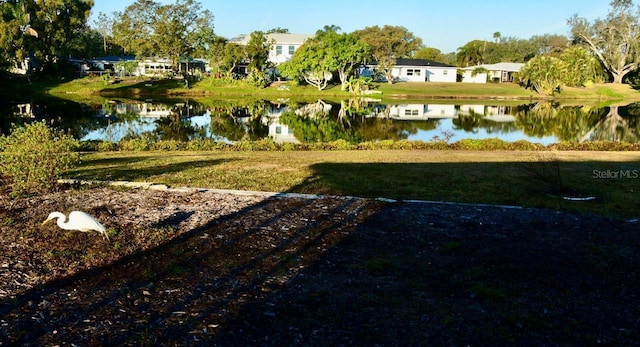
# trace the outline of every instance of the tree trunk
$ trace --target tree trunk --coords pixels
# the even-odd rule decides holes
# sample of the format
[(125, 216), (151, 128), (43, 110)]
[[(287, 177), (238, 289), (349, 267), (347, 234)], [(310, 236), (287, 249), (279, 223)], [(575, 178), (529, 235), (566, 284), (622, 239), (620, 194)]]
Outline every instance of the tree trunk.
[(338, 72), (341, 83), (341, 90), (344, 91), (347, 89), (347, 75), (345, 71), (340, 69), (339, 68)]
[(624, 74), (620, 73), (614, 73), (612, 72), (613, 79), (613, 83), (621, 84), (623, 80)]

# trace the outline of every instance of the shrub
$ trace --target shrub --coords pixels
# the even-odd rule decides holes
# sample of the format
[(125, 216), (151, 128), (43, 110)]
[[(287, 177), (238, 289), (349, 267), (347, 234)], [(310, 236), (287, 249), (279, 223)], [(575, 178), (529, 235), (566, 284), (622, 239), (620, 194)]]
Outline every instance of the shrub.
[(147, 139), (137, 138), (135, 139), (123, 140), (119, 142), (119, 150), (124, 151), (147, 151), (151, 149), (152, 143)]
[(61, 132), (53, 130), (47, 126), (46, 122), (42, 121), (14, 128), (9, 136), (0, 137), (0, 157), (0, 173), (9, 179), (13, 195), (18, 196), (27, 193), (37, 193), (51, 190), (55, 185), (56, 181), (63, 172), (75, 166), (79, 160), (79, 153), (73, 152), (80, 144), (70, 136), (65, 135)]

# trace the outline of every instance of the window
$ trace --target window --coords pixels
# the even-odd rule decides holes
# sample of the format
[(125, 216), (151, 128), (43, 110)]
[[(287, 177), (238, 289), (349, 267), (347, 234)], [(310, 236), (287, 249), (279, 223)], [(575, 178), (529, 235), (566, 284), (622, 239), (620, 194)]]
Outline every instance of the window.
[(407, 76), (420, 76), (421, 74), (421, 70), (419, 69), (407, 69)]
[(405, 113), (405, 116), (418, 116), (419, 114), (418, 110), (416, 109), (410, 110), (412, 109), (406, 109), (404, 113)]
[(295, 50), (295, 46), (291, 45), (289, 47), (289, 54), (292, 55), (293, 55)]
[(276, 126), (275, 130), (276, 134), (280, 134), (282, 133), (282, 129), (281, 126)]
[(276, 48), (276, 55), (281, 55), (282, 53), (282, 47), (281, 45), (277, 45)]
[(446, 70), (443, 70), (443, 75), (447, 75), (448, 74), (448, 70), (444, 69)]

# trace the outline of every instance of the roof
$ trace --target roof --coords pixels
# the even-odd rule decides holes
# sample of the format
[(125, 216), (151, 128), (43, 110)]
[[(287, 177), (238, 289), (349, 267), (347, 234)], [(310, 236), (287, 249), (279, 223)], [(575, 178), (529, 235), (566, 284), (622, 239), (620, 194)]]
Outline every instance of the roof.
[(454, 67), (454, 66), (434, 61), (425, 59), (413, 59), (400, 58), (396, 59), (396, 66), (421, 66), (442, 67)]
[(499, 71), (518, 72), (526, 64), (522, 63), (502, 62), (501, 63), (491, 64), (485, 64), (473, 66), (462, 68), (462, 70), (474, 70), (478, 68), (484, 68), (490, 71)]
[[(277, 33), (266, 34), (267, 41), (273, 40), (277, 44), (296, 44), (300, 45), (304, 43), (308, 39), (313, 37), (316, 35), (308, 34), (299, 34)], [(229, 40), (229, 42), (240, 44), (248, 44), (250, 39), (250, 35), (246, 34), (241, 34)]]
[[(424, 59), (417, 59), (397, 58), (395, 66), (418, 66), (441, 67), (454, 67), (454, 66), (430, 60)], [(377, 65), (377, 61), (372, 61), (367, 65)]]

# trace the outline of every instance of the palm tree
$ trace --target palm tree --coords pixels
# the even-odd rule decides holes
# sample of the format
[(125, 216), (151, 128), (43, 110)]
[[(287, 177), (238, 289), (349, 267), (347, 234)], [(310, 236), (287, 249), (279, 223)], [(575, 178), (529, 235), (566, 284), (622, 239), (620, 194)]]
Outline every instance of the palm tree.
[(499, 43), (499, 41), (501, 37), (501, 33), (499, 32), (494, 32), (493, 35), (493, 37), (496, 43)]

